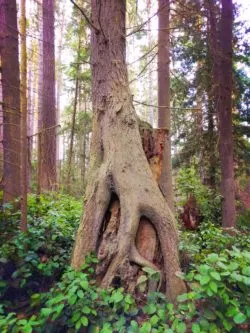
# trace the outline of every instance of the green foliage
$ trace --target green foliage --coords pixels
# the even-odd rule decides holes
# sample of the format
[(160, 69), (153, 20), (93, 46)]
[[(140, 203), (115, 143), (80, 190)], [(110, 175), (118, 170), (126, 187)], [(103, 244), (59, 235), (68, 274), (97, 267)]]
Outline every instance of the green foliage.
[(250, 251), (240, 251), (236, 246), (231, 250), (225, 250), (219, 254), (215, 253), (210, 253), (204, 260), (201, 265), (197, 266), (193, 265), (193, 269), (187, 274), (186, 278), (191, 289), (189, 293), (180, 296), (178, 300), (187, 306), (195, 301), (197, 312), (194, 324), (192, 328), (193, 332), (208, 332), (202, 323), (206, 323), (207, 327), (214, 328), (211, 332), (239, 332), (239, 325), (247, 323), (247, 319), (250, 318), (249, 298), (250, 276)]
[(245, 230), (249, 232), (250, 228), (250, 209), (245, 209), (238, 217), (237, 221), (237, 225), (241, 230)]
[[(4, 208), (4, 223), (0, 225), (0, 276), (3, 280), (0, 286), (0, 299), (9, 299), (9, 293), (15, 294), (18, 289), (22, 290), (22, 296), (35, 290), (39, 290), (47, 285), (52, 283), (55, 278), (59, 277), (68, 262), (72, 247), (74, 238), (75, 230), (78, 224), (82, 208), (80, 202), (68, 196), (62, 195), (49, 195), (37, 197), (33, 195), (29, 196), (28, 203), (28, 234), (22, 232), (16, 227), (19, 223), (20, 213), (11, 214), (9, 206)], [(21, 295), (16, 294), (16, 298)]]
[(18, 319), (15, 313), (6, 313), (4, 308), (0, 308), (0, 326), (1, 332), (32, 332), (32, 328), (37, 332), (61, 332), (66, 330), (78, 332), (87, 327), (90, 332), (120, 332), (143, 333), (164, 332), (185, 333), (191, 330), (195, 333), (200, 332), (222, 333), (227, 332), (247, 332), (244, 325), (250, 317), (249, 299), (250, 271), (249, 272), (250, 256), (250, 251), (241, 251), (235, 247), (231, 250), (225, 250), (222, 254), (210, 253), (200, 265), (194, 267), (185, 277), (191, 290), (185, 294), (180, 295), (176, 306), (167, 302), (164, 295), (160, 293), (149, 293), (145, 304), (136, 303), (135, 299), (130, 294), (124, 293), (122, 288), (116, 289), (112, 288), (104, 290), (98, 287), (94, 278), (94, 267), (98, 262), (94, 255), (88, 256), (80, 271), (75, 271), (71, 268), (67, 268), (60, 281), (46, 294), (32, 294), (31, 299), (31, 310), (40, 309), (37, 314), (25, 319)]
[[(217, 225), (215, 225), (210, 222), (203, 222), (200, 226), (196, 232), (185, 231), (181, 233), (180, 242), (179, 246), (181, 253), (181, 258), (188, 262), (183, 264), (201, 264), (206, 258), (209, 254), (214, 253), (218, 253), (222, 252), (226, 249), (228, 250), (232, 250), (234, 245), (241, 250), (250, 249), (250, 240), (248, 234), (239, 231), (235, 231), (234, 235), (231, 235), (225, 232)], [(182, 267), (186, 270), (188, 268)]]
[(220, 205), (221, 197), (213, 190), (207, 186), (201, 183), (200, 177), (197, 171), (197, 166), (195, 161), (190, 167), (184, 168), (180, 170), (176, 179), (178, 192), (180, 199), (180, 205), (183, 206), (187, 201), (191, 194), (196, 202), (200, 215), (204, 221), (208, 221), (212, 222), (217, 221), (220, 217)]
[[(150, 293), (143, 299), (134, 297), (120, 288), (101, 289), (96, 282), (95, 267), (98, 262), (94, 254), (86, 258), (85, 262), (79, 271), (74, 271), (68, 264), (73, 242), (75, 229), (79, 220), (81, 209), (81, 203), (65, 195), (47, 195), (37, 198), (32, 195), (29, 199), (29, 234), (25, 235), (17, 230), (13, 225), (18, 223), (18, 214), (11, 215), (11, 206), (6, 206), (4, 213), (13, 228), (7, 232), (1, 225), (0, 270), (1, 277), (0, 288), (0, 332), (11, 332), (16, 333), (35, 332), (39, 333), (82, 332), (86, 328), (88, 332), (111, 333), (183, 333), (187, 332), (202, 333), (248, 332), (247, 322), (250, 318), (249, 297), (250, 273), (250, 241), (248, 235), (239, 231), (232, 236), (223, 232), (220, 227), (209, 222), (203, 222), (196, 232), (182, 232), (180, 246), (182, 255), (188, 262), (186, 268), (183, 260), (183, 267), (186, 273), (183, 277), (187, 281), (188, 292), (178, 297), (178, 302), (175, 306), (167, 301), (164, 295), (158, 292)], [(149, 280), (159, 281), (159, 273), (146, 266), (137, 282), (139, 289)]]

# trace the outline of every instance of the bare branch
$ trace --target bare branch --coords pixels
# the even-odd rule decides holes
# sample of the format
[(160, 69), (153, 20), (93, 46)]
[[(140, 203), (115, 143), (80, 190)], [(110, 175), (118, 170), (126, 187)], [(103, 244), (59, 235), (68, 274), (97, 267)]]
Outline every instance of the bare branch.
[(129, 83), (130, 84), (138, 79), (145, 71), (151, 62), (153, 62), (153, 61), (157, 55), (157, 53), (153, 55), (151, 59), (147, 63), (136, 77), (137, 78), (132, 79)]
[(146, 102), (142, 102), (135, 100), (133, 100), (134, 103), (150, 107), (161, 108), (166, 108), (176, 110), (182, 110), (197, 111), (201, 109), (199, 108), (188, 108), (178, 107), (162, 106), (147, 104)]
[(130, 66), (131, 65), (143, 59), (149, 55), (158, 45), (157, 43), (156, 45), (155, 45), (149, 50), (140, 57), (132, 62), (127, 64), (128, 65)]
[(73, 5), (79, 10), (84, 17), (89, 26), (93, 28), (96, 32), (100, 32), (100, 31), (91, 21), (82, 8), (76, 4), (74, 0), (70, 0)]

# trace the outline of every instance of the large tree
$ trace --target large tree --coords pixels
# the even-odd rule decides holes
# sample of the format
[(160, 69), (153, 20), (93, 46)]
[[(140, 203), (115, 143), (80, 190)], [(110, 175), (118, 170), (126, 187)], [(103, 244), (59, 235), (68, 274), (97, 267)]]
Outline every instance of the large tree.
[(56, 141), (56, 123), (57, 115), (56, 117), (55, 84), (55, 65), (54, 42), (55, 38), (54, 21), (54, 13), (55, 9), (54, 0), (43, 0), (42, 15), (43, 35), (42, 52), (43, 56), (42, 73), (42, 82), (41, 97), (42, 101), (41, 105), (40, 124), (41, 139), (40, 148), (40, 165), (39, 180), (41, 189), (46, 190), (55, 189), (57, 180), (56, 173), (56, 150), (57, 146)]
[[(89, 251), (97, 251), (100, 260), (99, 269), (99, 279), (103, 288), (111, 285), (115, 280), (123, 285), (130, 281), (134, 265), (147, 266), (161, 271), (162, 279), (165, 283), (164, 288), (169, 299), (175, 300), (177, 295), (186, 290), (183, 281), (176, 275), (180, 270), (178, 254), (178, 236), (174, 218), (152, 174), (143, 150), (135, 112), (129, 87), (126, 64), (126, 31), (125, 27), (126, 5), (126, 0), (110, 0), (98, 1), (92, 0), (92, 21), (88, 21), (92, 25), (91, 48), (93, 117), (93, 132), (92, 136), (90, 169), (88, 178), (87, 197), (84, 215), (81, 221), (77, 235), (72, 258), (72, 265), (79, 269)], [(147, 218), (153, 226), (160, 244), (160, 250), (163, 260), (162, 266), (158, 266), (144, 257), (143, 253), (139, 253), (136, 240), (141, 217)], [(114, 218), (108, 218), (106, 213), (110, 204), (116, 196), (119, 200), (120, 209), (117, 213), (120, 217), (118, 221)]]
[(219, 60), (219, 92), (217, 109), (219, 125), (219, 150), (221, 165), (221, 193), (223, 197), (222, 214), (222, 223), (223, 227), (234, 227), (236, 218), (235, 199), (234, 167), (233, 152), (232, 114), (232, 56), (233, 50), (232, 46), (233, 40), (233, 9), (232, 0), (222, 0), (220, 32), (219, 48), (218, 52)]
[(0, 0), (0, 44), (1, 66), (2, 86), (3, 108), (3, 148), (4, 154), (3, 177), (2, 182), (4, 193), (4, 202), (12, 201), (20, 196), (20, 118), (20, 83), (19, 74), (18, 51), (18, 40), (17, 17), (17, 13), (16, 0)]

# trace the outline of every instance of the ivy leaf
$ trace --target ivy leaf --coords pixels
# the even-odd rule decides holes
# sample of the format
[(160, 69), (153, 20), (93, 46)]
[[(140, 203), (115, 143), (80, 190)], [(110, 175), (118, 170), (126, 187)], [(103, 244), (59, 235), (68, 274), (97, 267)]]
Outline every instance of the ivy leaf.
[(248, 267), (244, 267), (242, 271), (243, 274), (249, 276), (250, 276), (250, 266), (246, 266)]
[(77, 292), (77, 296), (82, 299), (83, 297), (84, 299), (84, 294), (82, 290), (78, 290)]
[(80, 282), (80, 286), (85, 290), (87, 290), (89, 287), (89, 282), (86, 280), (84, 280)]
[(176, 332), (179, 333), (185, 333), (186, 331), (186, 324), (183, 322), (181, 322), (177, 324), (176, 328)]
[(155, 304), (152, 303), (147, 305), (144, 307), (144, 312), (149, 315), (154, 314), (157, 310), (157, 308)]
[(209, 284), (209, 286), (213, 292), (217, 293), (217, 288), (218, 290), (217, 285), (215, 282), (211, 281)]
[(193, 324), (192, 325), (192, 333), (200, 333), (201, 331), (200, 332), (200, 328), (199, 324), (195, 323)]
[(41, 311), (42, 316), (47, 317), (54, 311), (50, 308), (42, 308)]
[(218, 272), (214, 271), (213, 271), (211, 272), (210, 273), (210, 274), (215, 280), (220, 281), (221, 279), (220, 274)]
[(245, 322), (247, 318), (243, 313), (240, 312), (234, 316), (233, 319), (236, 324), (241, 324)]
[(105, 323), (101, 331), (99, 332), (102, 333), (112, 333), (113, 331), (110, 324), (109, 323)]
[(88, 306), (84, 306), (82, 310), (83, 313), (88, 314), (92, 311), (91, 310)]
[(87, 327), (88, 326), (88, 322), (89, 322), (87, 317), (83, 316), (81, 319), (81, 322), (84, 327)]
[(73, 323), (79, 320), (79, 319), (81, 315), (81, 313), (79, 312), (75, 312), (72, 317), (72, 319), (71, 319)]
[(115, 302), (113, 303), (118, 303), (124, 298), (123, 294), (119, 291), (116, 291), (116, 293), (115, 291), (111, 297), (111, 301)]
[(153, 326), (157, 324), (159, 320), (159, 317), (157, 315), (153, 315), (150, 319), (150, 322)]
[(200, 284), (203, 285), (207, 284), (210, 280), (210, 279), (209, 275), (205, 275), (201, 277), (200, 280)]
[(189, 294), (186, 293), (182, 294), (177, 297), (177, 301), (180, 302), (186, 302), (184, 301), (188, 300), (188, 295)]
[(76, 295), (73, 295), (69, 297), (68, 301), (69, 305), (72, 305), (76, 303), (77, 297)]
[(213, 263), (217, 262), (219, 258), (218, 254), (216, 253), (212, 253), (208, 255), (207, 258), (208, 262)]
[(150, 333), (151, 331), (152, 326), (151, 325), (149, 322), (145, 322), (142, 326), (139, 331), (141, 333)]

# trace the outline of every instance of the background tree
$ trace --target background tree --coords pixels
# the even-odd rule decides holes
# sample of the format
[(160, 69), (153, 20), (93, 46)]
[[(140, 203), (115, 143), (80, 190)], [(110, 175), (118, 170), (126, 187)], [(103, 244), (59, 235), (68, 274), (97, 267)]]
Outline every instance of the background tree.
[(27, 197), (28, 179), (27, 175), (28, 167), (28, 143), (27, 134), (28, 136), (27, 125), (27, 60), (26, 37), (26, 0), (21, 0), (21, 14), (20, 23), (21, 45), (21, 58), (20, 62), (21, 82), (21, 231), (27, 231)]
[(217, 110), (218, 114), (219, 128), (219, 149), (221, 165), (221, 193), (223, 197), (222, 206), (222, 225), (225, 227), (235, 227), (236, 216), (235, 199), (234, 167), (233, 152), (232, 114), (232, 75), (233, 31), (233, 6), (231, 0), (222, 0), (219, 51), (219, 93)]
[(158, 40), (158, 128), (166, 128), (168, 132), (167, 138), (164, 146), (164, 150), (160, 183), (161, 190), (166, 198), (170, 208), (174, 213), (174, 195), (172, 179), (171, 143), (171, 119), (170, 96), (170, 26), (169, 22), (170, 18), (170, 4), (168, 0), (158, 0)]
[(3, 144), (4, 160), (2, 185), (4, 193), (3, 200), (6, 202), (12, 201), (18, 198), (21, 192), (20, 181), (20, 125), (21, 121), (20, 112), (20, 81), (19, 77), (18, 44), (17, 13), (16, 0), (0, 0), (0, 33), (1, 69), (3, 106)]
[(40, 183), (41, 189), (46, 190), (55, 189), (57, 184), (56, 167), (56, 118), (55, 83), (55, 72), (54, 35), (54, 0), (43, 0), (42, 12), (43, 14), (43, 48), (42, 52), (43, 56), (43, 65), (42, 88), (42, 101), (41, 124), (40, 130), (41, 134), (41, 144), (40, 149), (41, 153), (40, 160)]

